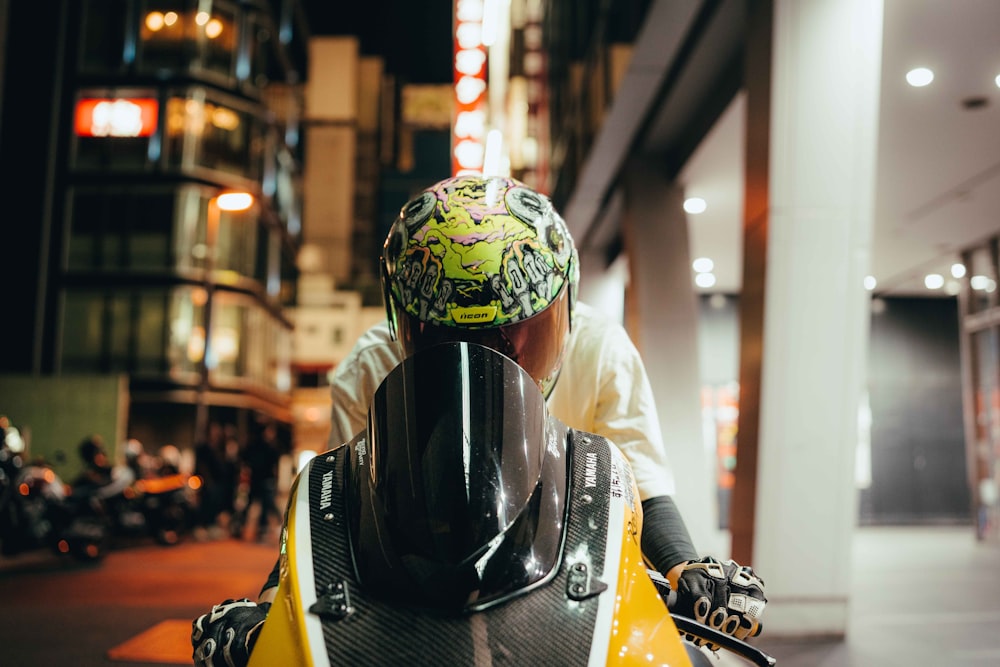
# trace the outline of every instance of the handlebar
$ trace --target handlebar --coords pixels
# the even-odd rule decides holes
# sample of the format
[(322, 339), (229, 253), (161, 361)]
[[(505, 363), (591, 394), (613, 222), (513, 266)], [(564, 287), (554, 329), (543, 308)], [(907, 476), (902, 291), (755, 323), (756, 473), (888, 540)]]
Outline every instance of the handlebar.
[(761, 667), (773, 667), (777, 663), (776, 659), (757, 648), (745, 642), (682, 615), (671, 613), (671, 617), (679, 630), (703, 640), (719, 646)]
[[(777, 663), (776, 659), (744, 641), (738, 639), (688, 617), (670, 611), (670, 615), (679, 631), (725, 649), (760, 667), (773, 667)], [(676, 592), (672, 589), (668, 580), (660, 573), (652, 568), (647, 570), (651, 579), (656, 586), (668, 609), (672, 609), (676, 601)]]

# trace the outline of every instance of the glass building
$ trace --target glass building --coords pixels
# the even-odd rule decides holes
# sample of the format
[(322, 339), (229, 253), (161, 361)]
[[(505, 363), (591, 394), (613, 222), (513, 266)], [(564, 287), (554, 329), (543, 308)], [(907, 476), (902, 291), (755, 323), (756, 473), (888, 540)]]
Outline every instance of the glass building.
[[(58, 3), (59, 14), (41, 26), (18, 7), (10, 7), (12, 27), (36, 25), (42, 45), (52, 44), (54, 78), (45, 167), (47, 173), (40, 211), (39, 276), (30, 371), (41, 375), (120, 374), (128, 377), (128, 434), (149, 443), (190, 445), (209, 420), (235, 424), (245, 433), (250, 418), (290, 421), (292, 325), (281, 311), (294, 301), (296, 251), (300, 235), (302, 156), (299, 125), (303, 105), (301, 84), (307, 67), (307, 32), (298, 0), (248, 2), (180, 0), (83, 0)], [(242, 211), (223, 210), (218, 196), (229, 191), (251, 194), (253, 205)], [(9, 54), (32, 40), (11, 29)], [(5, 115), (4, 137), (11, 138), (11, 124), (12, 112)]]

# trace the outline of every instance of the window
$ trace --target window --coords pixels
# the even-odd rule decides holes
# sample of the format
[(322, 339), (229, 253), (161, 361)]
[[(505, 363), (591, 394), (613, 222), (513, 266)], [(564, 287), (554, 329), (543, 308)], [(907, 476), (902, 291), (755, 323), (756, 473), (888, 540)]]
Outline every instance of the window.
[(216, 0), (209, 5), (209, 10), (203, 9), (203, 4), (186, 0), (150, 0), (141, 14), (138, 41), (138, 62), (140, 70), (148, 72), (175, 72), (210, 73), (221, 78), (232, 78), (239, 41), (236, 10), (232, 5)]
[(171, 267), (173, 260), (170, 241), (173, 231), (175, 195), (171, 192), (156, 194), (150, 193), (133, 196), (130, 202), (133, 206), (129, 213), (127, 239), (126, 244), (127, 250), (125, 266), (133, 270)]
[(63, 371), (78, 372), (99, 372), (104, 370), (102, 365), (104, 306), (104, 296), (101, 292), (83, 291), (71, 291), (66, 294), (64, 299), (61, 349), (62, 353), (61, 366)]
[(81, 71), (92, 72), (116, 72), (122, 68), (126, 34), (127, 0), (82, 0), (82, 16), (80, 56), (77, 63)]
[(175, 193), (168, 189), (134, 190), (114, 189), (84, 190), (76, 190), (72, 197), (70, 233), (67, 255), (67, 265), (70, 270), (125, 269), (140, 271), (172, 267), (173, 259), (171, 242), (175, 208)]
[(156, 164), (150, 159), (151, 144), (156, 139), (160, 113), (156, 90), (147, 89), (92, 89), (79, 91), (76, 102), (73, 119), (73, 138), (72, 167), (84, 171), (104, 170), (150, 171)]
[[(209, 296), (205, 289), (195, 286), (172, 287), (142, 287), (103, 291), (99, 290), (69, 289), (64, 292), (61, 364), (62, 372), (118, 372), (167, 377), (177, 382), (193, 385), (200, 380), (200, 366), (205, 350), (205, 317)], [(213, 383), (265, 388), (269, 390), (286, 391), (290, 390), (291, 331), (267, 310), (245, 295), (217, 290), (212, 295), (211, 344), (207, 361)]]
[(210, 355), (208, 363), (214, 378), (225, 380), (239, 379), (246, 374), (245, 353), (243, 349), (243, 340), (249, 332), (247, 325), (247, 311), (250, 304), (244, 297), (220, 292), (216, 292), (213, 308)]
[(192, 89), (186, 97), (172, 96), (167, 103), (166, 144), (169, 166), (189, 172), (201, 168), (235, 175), (254, 180), (260, 180), (264, 144), (261, 124), (247, 111), (210, 99), (204, 89)]
[(64, 297), (61, 367), (63, 371), (78, 372), (115, 372), (163, 375), (167, 369), (167, 337), (166, 317), (171, 304), (172, 290), (165, 288), (150, 287), (112, 291), (78, 290), (66, 290)]
[(130, 292), (109, 294), (106, 299), (109, 347), (108, 363), (110, 371), (125, 372), (130, 371), (132, 333), (131, 300)]
[(134, 371), (143, 374), (162, 374), (166, 371), (167, 339), (168, 332), (167, 317), (171, 294), (169, 290), (151, 290), (141, 292), (136, 296), (137, 316), (135, 326), (135, 358)]
[(268, 22), (262, 16), (255, 14), (248, 22), (249, 28), (252, 32), (252, 39), (248, 40), (250, 49), (249, 56), (250, 69), (247, 80), (250, 84), (259, 89), (265, 88), (271, 80), (281, 81), (285, 79), (283, 67), (276, 53), (277, 41), (268, 26)]
[(197, 287), (182, 287), (172, 290), (169, 296), (167, 364), (169, 375), (174, 379), (180, 381), (187, 380), (193, 382), (198, 380), (199, 366), (204, 349), (204, 318), (207, 295), (204, 289)]

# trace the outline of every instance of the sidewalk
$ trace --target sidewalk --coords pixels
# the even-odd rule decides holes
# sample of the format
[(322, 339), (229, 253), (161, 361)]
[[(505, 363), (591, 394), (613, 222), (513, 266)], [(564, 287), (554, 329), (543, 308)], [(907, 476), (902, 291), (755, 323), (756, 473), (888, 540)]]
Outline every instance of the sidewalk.
[[(993, 667), (1000, 664), (1000, 543), (977, 543), (971, 527), (884, 527), (857, 529), (853, 551), (853, 572), (847, 638), (841, 642), (817, 642), (768, 640), (765, 632), (756, 645), (778, 659), (778, 667)], [(718, 666), (734, 664), (727, 660)]]

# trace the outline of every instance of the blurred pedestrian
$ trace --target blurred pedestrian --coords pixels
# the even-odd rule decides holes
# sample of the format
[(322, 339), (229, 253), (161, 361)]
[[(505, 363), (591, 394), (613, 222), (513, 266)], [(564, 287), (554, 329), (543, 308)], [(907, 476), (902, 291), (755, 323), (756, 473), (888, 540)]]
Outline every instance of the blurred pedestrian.
[(250, 509), (254, 504), (260, 505), (257, 523), (256, 541), (261, 542), (266, 540), (270, 526), (270, 519), (272, 515), (280, 520), (280, 512), (276, 503), (278, 467), (281, 455), (277, 425), (269, 421), (258, 436), (247, 445), (244, 460), (249, 472), (250, 479), (248, 500), (242, 514), (244, 522), (248, 517)]
[(220, 481), (222, 505), (221, 513), (226, 516), (228, 530), (234, 534), (242, 529), (238, 518), (237, 500), (243, 465), (242, 461), (243, 449), (235, 429), (227, 426), (222, 461), (222, 475)]
[(220, 536), (219, 517), (225, 506), (225, 450), (224, 431), (220, 423), (212, 422), (209, 426), (207, 438), (195, 445), (195, 473), (201, 480), (198, 511), (196, 520), (195, 531), (195, 538), (216, 537)]

